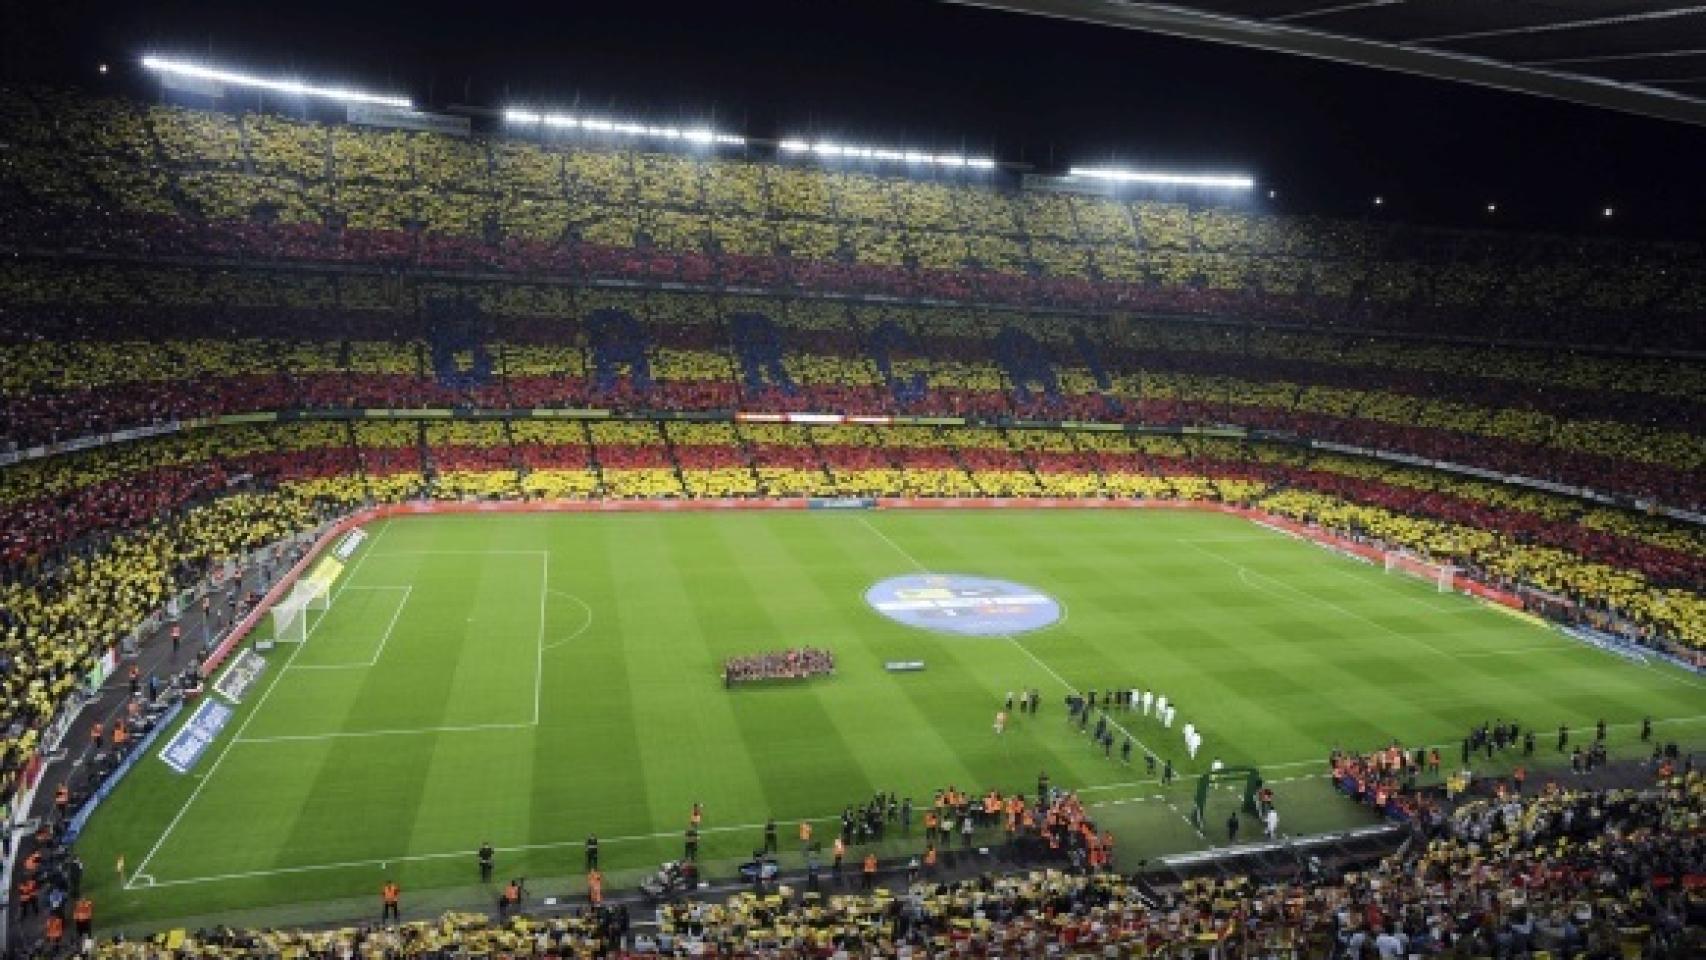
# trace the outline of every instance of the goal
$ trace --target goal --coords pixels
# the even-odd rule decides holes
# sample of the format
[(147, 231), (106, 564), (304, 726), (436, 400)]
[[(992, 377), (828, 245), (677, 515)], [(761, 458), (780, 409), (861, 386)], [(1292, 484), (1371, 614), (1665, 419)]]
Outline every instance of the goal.
[(1384, 554), (1384, 568), (1387, 573), (1399, 573), (1435, 583), (1439, 592), (1448, 593), (1453, 591), (1456, 576), (1460, 569), (1455, 566), (1430, 562), (1400, 551), (1389, 551)]
[(330, 606), (330, 584), (325, 580), (314, 577), (307, 577), (294, 584), (289, 594), (277, 602), (271, 610), (274, 641), (305, 641), (312, 622)]

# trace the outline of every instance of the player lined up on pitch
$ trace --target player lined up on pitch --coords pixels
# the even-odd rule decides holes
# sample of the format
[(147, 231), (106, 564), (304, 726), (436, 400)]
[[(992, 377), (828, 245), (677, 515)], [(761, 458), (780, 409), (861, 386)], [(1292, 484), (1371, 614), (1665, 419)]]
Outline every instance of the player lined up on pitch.
[(832, 651), (809, 647), (800, 647), (727, 658), (723, 663), (723, 677), (726, 688), (739, 683), (779, 679), (804, 679), (821, 675), (833, 675), (835, 671), (835, 656)]

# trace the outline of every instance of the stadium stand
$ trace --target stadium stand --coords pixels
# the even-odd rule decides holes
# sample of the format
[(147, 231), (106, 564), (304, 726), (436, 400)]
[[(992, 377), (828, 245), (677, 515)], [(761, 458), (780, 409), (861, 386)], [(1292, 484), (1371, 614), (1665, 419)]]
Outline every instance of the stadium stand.
[[(0, 88), (0, 506), (0, 646), (5, 647), (6, 795), (73, 687), (111, 643), (224, 560), (363, 505), (421, 500), (782, 497), (1131, 498), (1228, 504), (1457, 567), (1474, 582), (1519, 594), (1530, 610), (1618, 635), (1698, 664), (1706, 654), (1706, 323), (1706, 253), (1696, 246), (1449, 231), (1018, 189), (1008, 184), (842, 172), (755, 158), (688, 157), (488, 136), (462, 138), (122, 101), (45, 88)], [(1465, 945), (1469, 954), (1669, 948), (1699, 892), (1679, 892), (1678, 863), (1699, 864), (1703, 781), (1697, 774), (1639, 795), (1556, 792), (1503, 809), (1465, 804), (1428, 845), (1365, 875), (1295, 889), (1229, 879), (1156, 897), (1128, 880), (1047, 872), (920, 888), (909, 896), (829, 897), (797, 908), (749, 898), (665, 910), (649, 947), (667, 955), (711, 945), (755, 952), (915, 949), (1181, 951), (1227, 945), (1307, 956), (1321, 943), (1371, 943), (1381, 925), (1401, 926), (1412, 944)], [(387, 931), (203, 933), (171, 943), (102, 945), (111, 957), (589, 952), (610, 945), (614, 915), (505, 920), (451, 915)], [(823, 425), (752, 421), (792, 411), (864, 419)], [(1486, 907), (1521, 877), (1531, 899)]]

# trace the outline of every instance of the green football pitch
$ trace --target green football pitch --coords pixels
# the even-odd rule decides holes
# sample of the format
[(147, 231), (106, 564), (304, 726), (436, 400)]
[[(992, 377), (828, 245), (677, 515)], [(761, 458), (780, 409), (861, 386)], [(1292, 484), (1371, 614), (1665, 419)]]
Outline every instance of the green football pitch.
[[(1121, 863), (1221, 843), (1229, 793), (1201, 837), (1186, 819), (1197, 775), (1212, 759), (1259, 767), (1277, 790), (1284, 832), (1296, 835), (1371, 823), (1368, 813), (1333, 795), (1322, 773), (1330, 748), (1456, 742), (1472, 723), (1509, 717), (1542, 731), (1541, 752), (1551, 757), (1555, 727), (1613, 723), (1613, 749), (1637, 750), (1634, 724), (1651, 715), (1665, 738), (1693, 739), (1706, 712), (1706, 686), (1675, 669), (1631, 663), (1406, 576), (1384, 572), (1226, 515), (1155, 511), (927, 511), (450, 515), (381, 521), (354, 555), (304, 642), (279, 644), (234, 717), (187, 775), (148, 755), (98, 812), (80, 843), (103, 932), (214, 922), (283, 923), (369, 915), (385, 878), (403, 885), (405, 916), (491, 904), (496, 889), (479, 886), (473, 850), (487, 839), (498, 849), (498, 880), (525, 875), (532, 896), (580, 896), (584, 837), (599, 835), (607, 884), (619, 889), (680, 851), (691, 803), (706, 809), (701, 858), (716, 878), (760, 845), (764, 819), (777, 818), (785, 866), (798, 866), (797, 821), (812, 818), (825, 841), (842, 807), (887, 790), (925, 803), (937, 787), (1033, 792), (1039, 770), (1082, 795), (1119, 839)], [(1015, 580), (1058, 599), (1065, 615), (1050, 627), (1016, 635), (962, 636), (895, 623), (869, 606), (864, 592), (881, 579), (929, 571)], [(1120, 714), (1112, 759), (1068, 722), (1062, 700), (1070, 690), (1134, 687), (1165, 692), (1179, 709), (1173, 730), (1139, 714)], [(724, 657), (797, 645), (828, 647), (839, 657), (835, 676), (725, 690), (718, 667)], [(1008, 690), (1040, 689), (1044, 706), (997, 737), (991, 720)], [(1183, 781), (1163, 789), (1140, 762), (1145, 747), (1175, 762)], [(1187, 757), (1180, 729), (1188, 719), (1205, 737), (1197, 758)], [(919, 852), (917, 834), (885, 840), (885, 856)], [(887, 661), (923, 661), (921, 672), (889, 672)], [(1139, 746), (1123, 766), (1117, 744), (1128, 733)]]

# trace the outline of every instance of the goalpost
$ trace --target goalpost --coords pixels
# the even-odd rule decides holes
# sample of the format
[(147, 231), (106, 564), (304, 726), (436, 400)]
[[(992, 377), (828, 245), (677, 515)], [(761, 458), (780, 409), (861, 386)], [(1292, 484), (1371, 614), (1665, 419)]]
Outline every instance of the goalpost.
[(330, 607), (330, 583), (318, 577), (308, 577), (294, 584), (289, 594), (277, 602), (270, 611), (273, 623), (274, 640), (280, 642), (289, 641), (304, 642), (314, 620)]
[(1384, 568), (1387, 573), (1401, 573), (1420, 579), (1433, 582), (1439, 592), (1448, 593), (1453, 591), (1456, 576), (1460, 569), (1455, 566), (1430, 562), (1400, 551), (1387, 551), (1384, 555)]

